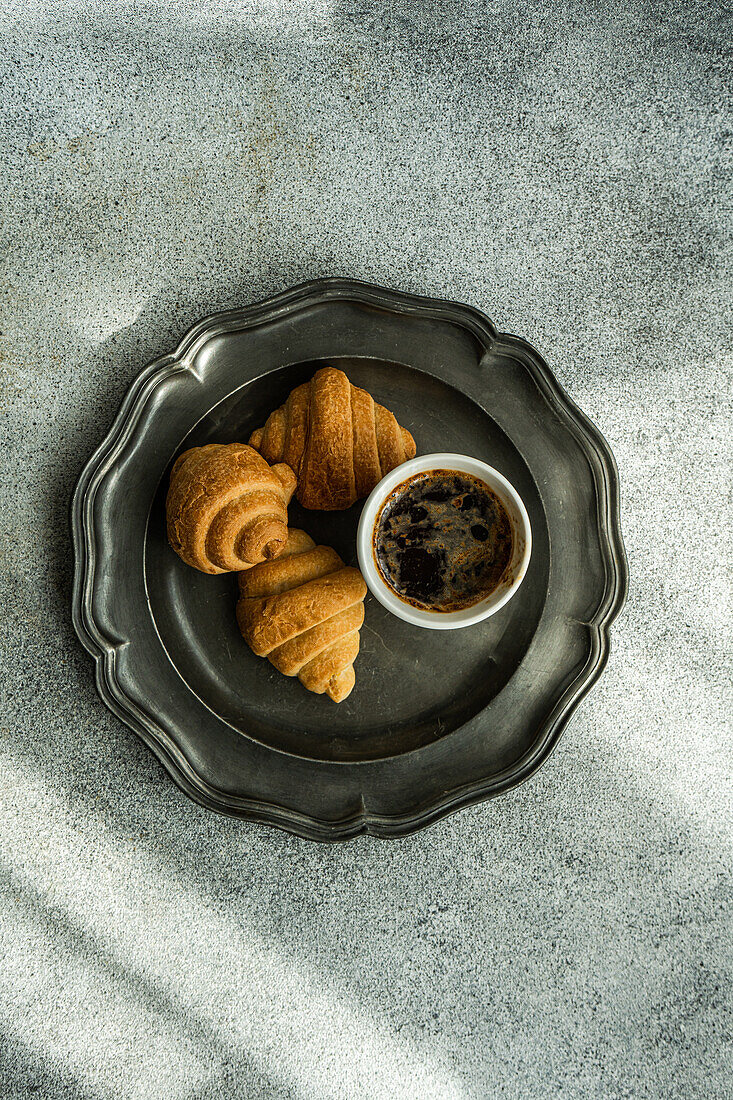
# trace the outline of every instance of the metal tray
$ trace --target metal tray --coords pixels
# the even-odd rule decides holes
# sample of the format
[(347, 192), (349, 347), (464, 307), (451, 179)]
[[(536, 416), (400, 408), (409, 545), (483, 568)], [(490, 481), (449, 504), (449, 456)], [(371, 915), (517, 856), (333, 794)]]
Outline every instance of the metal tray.
[[(618, 478), (611, 452), (599, 433), (563, 392), (537, 351), (517, 337), (497, 333), (487, 317), (466, 306), (407, 295), (348, 280), (329, 279), (301, 285), (269, 301), (205, 319), (187, 334), (176, 351), (150, 364), (133, 384), (107, 437), (86, 465), (73, 496), (72, 521), (76, 560), (72, 613), (77, 634), (96, 661), (97, 687), (104, 702), (148, 744), (184, 791), (211, 809), (280, 826), (304, 837), (336, 840), (366, 831), (384, 837), (409, 833), (467, 804), (495, 795), (527, 778), (549, 754), (574, 707), (598, 677), (608, 655), (608, 628), (623, 603), (628, 575), (618, 521)], [(396, 619), (369, 597), (353, 694), (339, 706), (310, 693), (250, 653), (238, 632), (234, 615), (236, 584), (233, 575), (208, 577), (182, 564), (165, 539), (164, 498), (171, 462), (182, 449), (207, 442), (245, 440), (294, 387), (325, 362), (338, 365), (410, 428), (420, 452), (453, 451), (471, 454), (498, 468), (516, 485), (529, 510), (534, 539), (532, 562), (521, 589), (505, 608), (483, 624), (460, 631), (425, 631)], [(359, 503), (345, 513), (320, 513), (292, 507), (290, 520), (355, 564)]]

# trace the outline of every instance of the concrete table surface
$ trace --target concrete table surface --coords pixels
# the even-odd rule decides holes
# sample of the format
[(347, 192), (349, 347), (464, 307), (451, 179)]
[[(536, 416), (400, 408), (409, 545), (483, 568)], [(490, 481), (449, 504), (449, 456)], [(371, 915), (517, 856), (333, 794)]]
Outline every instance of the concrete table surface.
[[(495, 1098), (731, 1097), (731, 776), (730, 433), (731, 381), (729, 161), (723, 5), (691, 3), (632, 4), (303, 0), (105, 3), (100, 0), (6, 0), (1, 13), (4, 278), (2, 288), (2, 657), (0, 888), (0, 1090), (5, 1098)], [(90, 661), (75, 639), (68, 614), (72, 561), (66, 509), (74, 482), (136, 373), (200, 317), (330, 273), (469, 302), (540, 348), (571, 395), (607, 435), (620, 466), (631, 588), (607, 670), (539, 774), (522, 788), (397, 843), (366, 838), (329, 848), (207, 813), (181, 795), (146, 749), (96, 699)]]

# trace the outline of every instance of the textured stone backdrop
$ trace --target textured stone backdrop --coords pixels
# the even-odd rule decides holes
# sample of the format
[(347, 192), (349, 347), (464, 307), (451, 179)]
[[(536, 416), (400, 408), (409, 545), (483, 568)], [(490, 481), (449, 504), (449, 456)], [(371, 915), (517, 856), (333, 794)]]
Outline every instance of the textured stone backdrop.
[[(303, 0), (114, 3), (109, 0), (5, 0), (2, 11), (2, 389), (1, 584), (0, 1077), (3, 1097), (199, 1100), (238, 1097), (297, 1099), (731, 1097), (731, 515), (730, 116), (726, 103), (726, 50), (732, 32), (722, 3), (556, 3)], [(201, 316), (330, 273), (467, 301), (540, 347), (563, 384), (608, 437), (619, 462), (632, 587), (607, 670), (538, 777), (520, 789), (399, 843), (363, 839), (326, 848), (209, 814), (178, 793), (149, 752), (97, 701), (90, 664), (68, 620), (71, 556), (66, 512), (73, 483), (135, 374)]]

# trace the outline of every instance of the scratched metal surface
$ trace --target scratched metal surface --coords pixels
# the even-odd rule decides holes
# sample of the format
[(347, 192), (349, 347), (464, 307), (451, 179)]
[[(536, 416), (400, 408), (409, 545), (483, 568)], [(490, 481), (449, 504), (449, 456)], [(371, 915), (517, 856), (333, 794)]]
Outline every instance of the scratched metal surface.
[[(8, 3), (2, 13), (4, 187), (0, 191), (6, 272), (2, 293), (2, 748), (0, 1080), (8, 1097), (579, 1097), (725, 1096), (730, 1045), (730, 547), (727, 539), (731, 338), (725, 261), (729, 245), (725, 191), (731, 123), (725, 105), (727, 31), (721, 8), (692, 4), (556, 5), (316, 3)], [(175, 789), (146, 749), (100, 703), (68, 617), (72, 561), (66, 509), (75, 479), (142, 364), (171, 347), (195, 318), (265, 297), (301, 280), (335, 273), (474, 304), (540, 348), (561, 381), (607, 436), (619, 463), (631, 589), (606, 672), (533, 782), (397, 843), (365, 838), (331, 849), (207, 813)]]

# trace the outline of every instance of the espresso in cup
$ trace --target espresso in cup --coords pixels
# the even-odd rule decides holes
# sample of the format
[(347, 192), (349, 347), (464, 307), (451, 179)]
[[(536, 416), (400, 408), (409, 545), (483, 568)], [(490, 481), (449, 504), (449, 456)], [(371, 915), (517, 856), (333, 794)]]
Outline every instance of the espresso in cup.
[(381, 577), (396, 596), (418, 609), (438, 613), (449, 613), (469, 608), (486, 599), (496, 589), (512, 560), (513, 538), (511, 520), (501, 500), (486, 483), (471, 474), (449, 469), (437, 469), (418, 473), (395, 487), (384, 503), (376, 519), (373, 534), (374, 557)]

